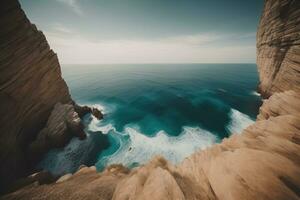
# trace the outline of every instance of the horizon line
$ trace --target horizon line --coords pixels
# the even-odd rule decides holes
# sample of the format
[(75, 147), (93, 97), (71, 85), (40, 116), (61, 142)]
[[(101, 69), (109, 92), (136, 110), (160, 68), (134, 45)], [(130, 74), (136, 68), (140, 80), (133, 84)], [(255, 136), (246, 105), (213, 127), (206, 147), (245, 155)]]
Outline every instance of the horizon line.
[(224, 62), (225, 63), (219, 62), (214, 63), (212, 62), (205, 63), (203, 62), (204, 63), (198, 62), (191, 62), (183, 63), (185, 62), (175, 63), (164, 63), (166, 62), (162, 63), (156, 62), (151, 63), (145, 62), (147, 63), (59, 63), (62, 65), (114, 65), (118, 64), (122, 65), (129, 64), (258, 64), (255, 62)]

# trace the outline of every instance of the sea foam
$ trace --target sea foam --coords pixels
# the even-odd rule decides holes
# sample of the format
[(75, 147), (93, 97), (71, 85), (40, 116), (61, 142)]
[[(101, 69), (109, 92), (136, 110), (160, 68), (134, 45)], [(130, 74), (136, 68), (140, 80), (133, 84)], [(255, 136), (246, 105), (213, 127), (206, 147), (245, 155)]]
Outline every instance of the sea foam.
[[(99, 134), (110, 135), (120, 139), (115, 142), (120, 143), (119, 149), (105, 155), (98, 154), (98, 161), (94, 164), (100, 168), (112, 164), (120, 163), (128, 167), (133, 167), (137, 165), (144, 164), (156, 155), (162, 156), (174, 164), (178, 163), (195, 151), (204, 149), (216, 143), (220, 140), (216, 135), (199, 127), (194, 127), (184, 126), (179, 136), (170, 136), (163, 129), (153, 136), (147, 136), (141, 132), (138, 126), (127, 126), (122, 132), (118, 132), (112, 124), (103, 123), (91, 115), (86, 130), (88, 132), (96, 132), (87, 135), (87, 139), (82, 141), (74, 137), (67, 146), (61, 149), (50, 151), (40, 164), (39, 166), (59, 175), (67, 173), (73, 172), (83, 163), (87, 162), (90, 154), (96, 146), (93, 142), (94, 140), (91, 134)], [(254, 122), (250, 117), (232, 108), (229, 113), (231, 120), (226, 129), (231, 133), (239, 133), (245, 128)]]
[(209, 132), (198, 127), (183, 127), (183, 131), (180, 135), (176, 137), (172, 136), (168, 136), (166, 132), (160, 131), (153, 137), (146, 136), (133, 128), (127, 127), (125, 129), (125, 133), (128, 134), (129, 138), (120, 148), (117, 152), (99, 161), (102, 165), (106, 165), (116, 163), (121, 163), (126, 166), (131, 166), (137, 164), (144, 164), (154, 156), (159, 155), (163, 156), (170, 161), (175, 164), (181, 161), (186, 157), (192, 153), (199, 149), (203, 149), (215, 143), (217, 139), (216, 136)]
[(241, 133), (243, 129), (244, 129), (250, 125), (254, 123), (254, 121), (247, 115), (242, 113), (237, 110), (233, 109), (231, 109), (230, 112), (230, 116), (231, 120), (227, 127), (226, 128), (231, 134), (240, 133)]
[(262, 96), (256, 91), (252, 91), (251, 94), (257, 96)]
[(84, 163), (87, 157), (87, 155), (93, 147), (90, 142), (91, 142), (89, 138), (87, 138), (83, 141), (82, 141), (77, 138), (73, 138), (67, 146), (66, 146), (62, 149), (58, 149), (48, 152), (44, 159), (39, 163), (38, 167), (49, 170), (52, 174), (56, 175), (60, 175), (73, 172), (83, 163)]
[(94, 132), (101, 131), (103, 135), (104, 134), (108, 134), (111, 131), (115, 131), (116, 133), (116, 131), (112, 124), (102, 124), (104, 123), (100, 120), (99, 120), (95, 117), (91, 115), (90, 117), (91, 119), (87, 126), (87, 130)]

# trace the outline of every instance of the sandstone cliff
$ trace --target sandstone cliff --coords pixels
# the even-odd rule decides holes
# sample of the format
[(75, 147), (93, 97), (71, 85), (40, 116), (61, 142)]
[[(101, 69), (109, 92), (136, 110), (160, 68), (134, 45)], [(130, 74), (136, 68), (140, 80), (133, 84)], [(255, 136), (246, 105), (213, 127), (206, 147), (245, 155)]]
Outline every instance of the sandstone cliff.
[(299, 62), (300, 58), (300, 39), (299, 35), (300, 31), (300, 17), (299, 0), (272, 0), (270, 1), (266, 1), (264, 11), (260, 21), (259, 28), (257, 35), (257, 62), (260, 74), (260, 82), (259, 89), (263, 96), (268, 97), (276, 92), (280, 92), (291, 89), (300, 92), (300, 66)]
[[(300, 1), (290, 0), (266, 0), (264, 9), (258, 32), (257, 45), (257, 53), (261, 84), (260, 89), (266, 97), (272, 95), (269, 99), (265, 100), (260, 110), (257, 122), (245, 129), (242, 134), (233, 136), (216, 145), (203, 151), (196, 152), (177, 166), (172, 165), (162, 158), (158, 157), (143, 166), (129, 170), (119, 165), (110, 166), (103, 173), (97, 173), (94, 167), (83, 167), (73, 174), (65, 175), (55, 182), (46, 185), (42, 179), (30, 177), (31, 183), (17, 191), (2, 197), (4, 199), (125, 199), (225, 199), (248, 199), (293, 200), (300, 199), (300, 111), (299, 75), (300, 61), (299, 43), (293, 41), (299, 41), (299, 23), (295, 23), (300, 17)], [(284, 55), (280, 53), (282, 45), (288, 50)], [(271, 41), (276, 41), (274, 46)], [(294, 37), (289, 37), (290, 33)]]
[[(31, 24), (20, 7), (19, 3), (15, 0), (2, 0), (0, 3), (0, 66), (0, 171), (0, 190), (10, 182), (16, 178), (25, 174), (32, 168), (31, 164), (35, 164), (40, 154), (57, 145), (57, 140), (61, 141), (61, 137), (65, 138), (61, 143), (66, 143), (68, 139), (74, 134), (79, 133), (83, 131), (81, 122), (76, 112), (65, 81), (62, 79), (60, 67), (57, 56), (50, 48), (43, 33), (37, 29), (35, 25)], [(64, 113), (64, 105), (60, 109), (52, 110), (57, 103), (61, 103), (69, 106), (68, 114), (61, 116), (61, 118), (47, 122), (50, 115), (60, 115)], [(52, 134), (56, 134), (56, 141), (54, 142), (43, 140), (41, 138)], [(59, 125), (61, 129), (56, 129)], [(48, 128), (52, 130), (47, 132)], [(43, 129), (43, 133), (39, 133)], [(44, 128), (47, 124), (47, 129)]]

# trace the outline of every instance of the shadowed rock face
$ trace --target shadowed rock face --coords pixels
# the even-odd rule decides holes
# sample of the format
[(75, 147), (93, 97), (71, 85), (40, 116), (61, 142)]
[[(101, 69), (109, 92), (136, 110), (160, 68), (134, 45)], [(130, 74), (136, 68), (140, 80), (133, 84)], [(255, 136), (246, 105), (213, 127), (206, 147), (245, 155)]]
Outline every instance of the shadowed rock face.
[[(84, 138), (83, 126), (76, 112), (80, 111), (82, 116), (88, 112), (95, 112), (99, 118), (102, 116), (101, 112), (93, 108), (88, 108), (87, 112), (81, 112), (85, 108), (75, 105), (70, 96), (68, 88), (61, 76), (61, 71), (57, 56), (50, 48), (45, 37), (41, 31), (37, 30), (36, 26), (30, 23), (20, 6), (17, 0), (1, 0), (0, 5), (0, 111), (0, 191), (10, 182), (16, 178), (24, 175), (30, 170), (39, 158), (42, 152), (46, 152), (49, 148), (57, 146), (57, 144), (64, 145), (73, 136)], [(56, 104), (61, 105), (60, 109), (53, 110)], [(48, 119), (51, 113), (54, 117)], [(50, 135), (51, 140), (45, 139)]]
[[(42, 180), (38, 180), (38, 176), (31, 177), (22, 183), (27, 186), (1, 198), (3, 199), (51, 199), (55, 200), (62, 199), (114, 199), (120, 200), (135, 199), (147, 199), (151, 200), (166, 199), (179, 199), (242, 200), (264, 199), (271, 200), (300, 199), (300, 111), (299, 74), (300, 61), (299, 44), (294, 43), (290, 47), (293, 51), (288, 50), (285, 55), (274, 53), (276, 48), (266, 44), (260, 41), (279, 41), (279, 45), (283, 44), (281, 39), (290, 34), (289, 30), (295, 30), (300, 25), (291, 22), (296, 19), (300, 19), (299, 0), (266, 0), (265, 7), (258, 32), (257, 44), (258, 48), (258, 62), (261, 82), (260, 88), (265, 97), (272, 96), (264, 102), (260, 109), (257, 122), (245, 129), (242, 134), (233, 136), (203, 151), (196, 152), (178, 165), (174, 166), (164, 159), (160, 157), (155, 158), (146, 165), (129, 170), (119, 165), (110, 166), (100, 173), (96, 172), (94, 167), (82, 167), (75, 173), (61, 178), (54, 183), (44, 184)], [(294, 37), (293, 41), (298, 41), (300, 36), (298, 30)], [(282, 16), (285, 20), (286, 32), (282, 28)], [(32, 180), (37, 181), (32, 184), (24, 184)]]
[(72, 137), (76, 136), (81, 139), (85, 139), (86, 135), (83, 129), (84, 129), (83, 125), (81, 121), (72, 104), (66, 104), (56, 103), (49, 117), (46, 125), (38, 134), (36, 139), (30, 144), (29, 148), (29, 152), (34, 158), (38, 158), (52, 148), (56, 148), (63, 147)]
[(264, 97), (268, 97), (274, 93), (292, 89), (300, 93), (300, 38), (299, 34), (300, 30), (300, 1), (296, 0), (269, 0), (271, 1), (266, 1), (263, 14), (261, 18), (257, 35), (257, 61), (260, 77), (260, 81), (259, 90)]
[(0, 56), (0, 122), (0, 160), (1, 164), (0, 171), (1, 182), (8, 180), (12, 180), (17, 176), (24, 174), (28, 165), (26, 156), (27, 145), (35, 138), (37, 134), (45, 125), (54, 105), (58, 102), (65, 103), (71, 102), (71, 98), (65, 81), (62, 79), (60, 67), (57, 56), (50, 48), (43, 34), (28, 20), (17, 1), (13, 0), (3, 0), (0, 4), (0, 43), (1, 47)]

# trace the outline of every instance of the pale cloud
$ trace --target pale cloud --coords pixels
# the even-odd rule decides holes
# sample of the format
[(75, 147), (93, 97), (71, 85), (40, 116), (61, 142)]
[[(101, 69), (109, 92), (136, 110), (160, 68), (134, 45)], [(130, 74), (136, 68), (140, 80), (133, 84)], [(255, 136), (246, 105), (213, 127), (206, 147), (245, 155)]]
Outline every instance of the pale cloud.
[(72, 33), (72, 30), (59, 23), (54, 23), (52, 26), (53, 31), (56, 32), (66, 34)]
[(240, 35), (240, 37), (238, 38), (242, 39), (247, 38), (251, 38), (256, 37), (256, 32), (252, 32), (248, 33)]
[(219, 45), (209, 45), (209, 43), (218, 40), (222, 40), (223, 37), (218, 35), (212, 34), (203, 35), (199, 34), (193, 35), (186, 35), (174, 37), (169, 37), (161, 39), (129, 40), (114, 40), (92, 41), (77, 34), (63, 34), (60, 32), (48, 32), (46, 35), (50, 45), (58, 55), (61, 63), (66, 64), (87, 64), (110, 63), (244, 63), (255, 62), (255, 45), (249, 45), (237, 46), (233, 45), (225, 46), (221, 44)]
[(75, 13), (79, 15), (83, 15), (83, 13), (79, 5), (78, 0), (57, 0), (58, 2), (63, 3), (70, 7)]
[(186, 44), (195, 45), (201, 45), (206, 44), (217, 40), (221, 37), (219, 35), (211, 33), (212, 34), (199, 34), (189, 35), (177, 36), (166, 38), (164, 40), (165, 42), (176, 43)]

